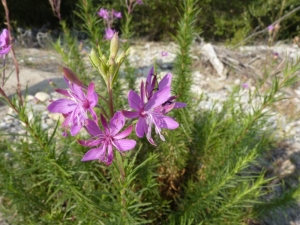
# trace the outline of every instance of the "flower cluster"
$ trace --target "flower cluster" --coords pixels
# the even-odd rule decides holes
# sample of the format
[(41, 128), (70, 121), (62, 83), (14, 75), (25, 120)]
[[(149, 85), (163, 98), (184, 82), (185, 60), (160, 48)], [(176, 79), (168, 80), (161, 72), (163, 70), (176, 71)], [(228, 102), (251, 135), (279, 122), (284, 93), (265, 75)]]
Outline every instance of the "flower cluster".
[(101, 8), (98, 13), (98, 16), (102, 18), (104, 22), (106, 27), (105, 32), (105, 39), (110, 40), (111, 40), (115, 32), (114, 28), (113, 30), (112, 27), (113, 23), (115, 19), (119, 19), (123, 17), (122, 16), (121, 12), (118, 12), (113, 9), (110, 11), (106, 9), (102, 8)]
[[(81, 81), (73, 71), (67, 68), (62, 68), (65, 80), (69, 88), (67, 89), (57, 89), (56, 91), (66, 97), (49, 103), (48, 110), (53, 113), (60, 113), (64, 116), (64, 120), (62, 124), (64, 137), (69, 131), (72, 136), (76, 136), (83, 127), (91, 137), (86, 140), (78, 140), (78, 143), (87, 147), (93, 147), (83, 156), (82, 161), (97, 160), (101, 161), (108, 165), (112, 163), (114, 157), (113, 148), (121, 153), (133, 149), (137, 142), (127, 138), (135, 127), (135, 133), (138, 138), (142, 138), (145, 136), (151, 145), (156, 145), (152, 137), (152, 129), (159, 136), (161, 140), (165, 141), (163, 134), (162, 129), (168, 129), (172, 130), (178, 128), (179, 124), (174, 119), (166, 115), (172, 110), (178, 108), (183, 108), (187, 104), (180, 102), (176, 102), (177, 96), (171, 94), (172, 74), (168, 73), (158, 82), (157, 76), (154, 72), (154, 67), (149, 72), (146, 81), (141, 81), (139, 94), (131, 89), (128, 94), (128, 101), (131, 111), (120, 109), (115, 111), (114, 107), (113, 88), (114, 83), (118, 77), (118, 72), (125, 57), (129, 54), (128, 50), (124, 51), (118, 56), (118, 35), (116, 32), (111, 41), (109, 57), (104, 56), (99, 47), (98, 53), (93, 49), (89, 57), (92, 64), (98, 71), (104, 80), (107, 87), (108, 96), (105, 97), (96, 92), (94, 83), (92, 82), (87, 86)], [(127, 122), (125, 118), (130, 118)], [(123, 130), (126, 123), (127, 127)]]
[(151, 144), (156, 145), (153, 140), (151, 135), (152, 131), (152, 127), (154, 127), (156, 133), (160, 136), (161, 140), (165, 141), (165, 139), (161, 132), (161, 128), (170, 129), (175, 129), (180, 125), (174, 120), (168, 116), (165, 115), (174, 108), (181, 108), (186, 106), (186, 103), (175, 102), (176, 96), (171, 96), (171, 91), (172, 74), (170, 73), (166, 74), (159, 83), (156, 89), (156, 84), (157, 78), (152, 68), (149, 73), (146, 81), (146, 85), (142, 80), (140, 88), (140, 95), (130, 89), (128, 96), (128, 100), (129, 106), (135, 111), (129, 111), (123, 110), (122, 112), (126, 118), (136, 118), (138, 119), (135, 130), (138, 137), (141, 138), (145, 135)]
[(75, 136), (84, 127), (91, 136), (90, 140), (78, 140), (79, 144), (89, 147), (96, 146), (87, 152), (81, 161), (98, 160), (110, 165), (114, 157), (112, 149), (115, 148), (119, 151), (123, 152), (134, 148), (136, 144), (135, 140), (125, 139), (133, 130), (133, 124), (127, 127), (124, 131), (120, 132), (125, 124), (125, 118), (137, 119), (135, 130), (137, 137), (141, 138), (145, 135), (151, 144), (156, 145), (152, 137), (152, 128), (154, 127), (155, 132), (160, 136), (161, 140), (166, 141), (162, 133), (162, 128), (167, 129), (176, 129), (179, 125), (174, 119), (166, 115), (171, 109), (186, 107), (185, 103), (175, 101), (177, 96), (171, 96), (171, 91), (172, 73), (167, 73), (157, 85), (157, 75), (154, 74), (154, 68), (150, 70), (145, 83), (141, 82), (139, 96), (135, 91), (130, 90), (128, 96), (128, 102), (133, 111), (122, 110), (115, 113), (108, 124), (104, 115), (100, 114), (100, 119), (103, 129), (102, 131), (98, 124), (98, 119), (95, 109), (98, 105), (98, 95), (95, 90), (95, 86), (92, 81), (87, 87), (81, 83), (75, 74), (69, 69), (63, 67), (64, 78), (69, 88), (68, 90), (60, 89), (55, 90), (66, 97), (52, 102), (48, 107), (48, 110), (53, 113), (61, 113), (65, 119), (61, 125), (64, 129), (63, 136), (67, 136), (67, 131), (69, 128), (71, 136)]

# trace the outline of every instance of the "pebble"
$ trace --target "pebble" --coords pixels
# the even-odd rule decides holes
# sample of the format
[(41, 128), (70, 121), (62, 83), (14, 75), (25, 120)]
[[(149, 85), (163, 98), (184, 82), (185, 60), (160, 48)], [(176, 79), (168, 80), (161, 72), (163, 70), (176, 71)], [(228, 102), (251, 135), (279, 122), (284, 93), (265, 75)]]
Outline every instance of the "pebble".
[(51, 98), (49, 94), (44, 92), (38, 92), (35, 94), (35, 98), (42, 102), (45, 102)]

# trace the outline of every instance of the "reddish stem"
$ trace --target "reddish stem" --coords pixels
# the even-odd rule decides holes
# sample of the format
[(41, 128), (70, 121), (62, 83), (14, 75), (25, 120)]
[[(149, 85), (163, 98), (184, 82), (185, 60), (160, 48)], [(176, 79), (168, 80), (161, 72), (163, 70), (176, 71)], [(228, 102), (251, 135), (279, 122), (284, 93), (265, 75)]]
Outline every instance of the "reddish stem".
[[(21, 106), (22, 104), (23, 106), (23, 102), (21, 92), (21, 86), (19, 76), (19, 66), (16, 57), (14, 49), (12, 44), (11, 49), (11, 50), (13, 57), (16, 72), (17, 82), (17, 91)], [(6, 23), (9, 33), (8, 31), (9, 35), (10, 43), (12, 43), (13, 39), (12, 41), (11, 31), (12, 29), (10, 23), (9, 14), (9, 10), (7, 5), (7, 1), (6, 0), (2, 0), (2, 3), (5, 10), (6, 19)]]

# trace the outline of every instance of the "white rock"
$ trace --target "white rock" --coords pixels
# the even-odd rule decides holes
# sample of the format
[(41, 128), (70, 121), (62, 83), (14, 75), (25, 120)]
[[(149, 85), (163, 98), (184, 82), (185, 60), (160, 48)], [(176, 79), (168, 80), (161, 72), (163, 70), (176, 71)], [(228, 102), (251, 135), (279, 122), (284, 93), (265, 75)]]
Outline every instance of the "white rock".
[(57, 121), (58, 120), (63, 121), (64, 119), (64, 118), (61, 114), (57, 113), (49, 113), (48, 116), (50, 119)]
[(46, 120), (46, 124), (51, 125), (55, 122), (51, 119), (49, 118), (47, 119)]
[(12, 123), (14, 119), (12, 116), (8, 115), (6, 116), (5, 116), (3, 120), (7, 123)]
[(33, 105), (32, 108), (33, 112), (42, 112), (46, 110), (46, 106), (42, 104), (35, 104), (37, 105)]
[(26, 100), (28, 102), (34, 100), (36, 98), (32, 95), (27, 95)]
[(233, 82), (237, 85), (239, 85), (241, 83), (240, 79), (237, 79)]
[(44, 131), (45, 129), (49, 128), (49, 125), (45, 123), (42, 123), (41, 126)]
[(35, 94), (35, 98), (36, 98), (41, 101), (44, 102), (45, 102), (50, 99), (50, 95), (44, 92), (38, 92)]
[(13, 110), (15, 109), (9, 108), (7, 112), (7, 114), (13, 115), (17, 113)]
[(5, 129), (9, 127), (10, 125), (5, 122), (1, 122), (0, 125), (0, 129)]
[(46, 111), (42, 112), (42, 115), (48, 116), (49, 112), (47, 109)]

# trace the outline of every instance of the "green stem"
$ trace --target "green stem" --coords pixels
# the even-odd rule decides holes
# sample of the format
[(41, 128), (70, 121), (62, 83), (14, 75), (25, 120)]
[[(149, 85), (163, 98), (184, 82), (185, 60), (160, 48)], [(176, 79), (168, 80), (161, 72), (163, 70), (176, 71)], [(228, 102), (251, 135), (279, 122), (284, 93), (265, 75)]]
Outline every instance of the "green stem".
[(125, 186), (124, 188), (125, 182), (125, 173), (124, 166), (121, 155), (122, 154), (116, 153), (119, 154), (119, 157), (117, 157), (117, 164), (118, 170), (120, 177), (120, 182), (121, 188), (120, 192), (121, 198), (121, 204), (122, 208), (121, 212), (123, 217), (122, 217), (124, 224), (126, 220), (126, 205), (125, 190)]
[(109, 103), (109, 107), (111, 118), (113, 117), (114, 113), (113, 97), (113, 91), (111, 85), (112, 87), (111, 83), (113, 82), (109, 81), (108, 84), (108, 91)]

